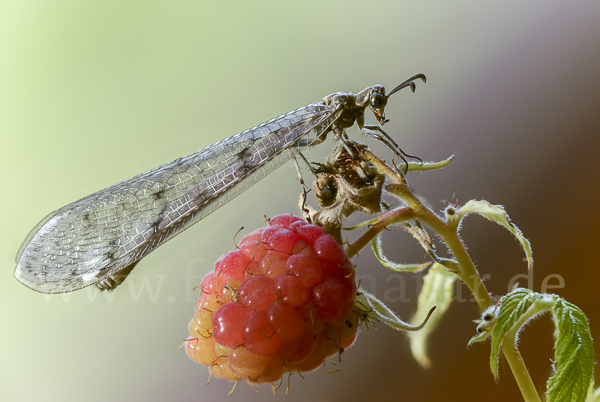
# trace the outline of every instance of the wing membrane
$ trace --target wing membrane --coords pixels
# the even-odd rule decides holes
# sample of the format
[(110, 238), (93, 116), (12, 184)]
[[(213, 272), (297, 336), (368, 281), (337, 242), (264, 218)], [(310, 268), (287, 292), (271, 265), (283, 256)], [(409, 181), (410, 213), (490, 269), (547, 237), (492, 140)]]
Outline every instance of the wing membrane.
[(56, 293), (72, 291), (95, 283), (139, 260), (159, 246), (240, 194), (259, 180), (291, 158), (329, 129), (338, 116), (334, 110), (323, 103), (313, 103), (223, 140), (196, 152), (93, 194), (53, 212), (38, 224), (26, 239), (17, 257), (16, 278), (31, 289), (46, 293)]

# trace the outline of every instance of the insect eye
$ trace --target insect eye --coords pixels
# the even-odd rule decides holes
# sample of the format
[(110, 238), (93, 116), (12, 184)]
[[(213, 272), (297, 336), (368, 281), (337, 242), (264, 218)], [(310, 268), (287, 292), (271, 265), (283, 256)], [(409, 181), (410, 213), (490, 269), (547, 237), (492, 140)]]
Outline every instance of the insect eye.
[(385, 98), (382, 94), (376, 93), (371, 96), (370, 102), (370, 106), (376, 108), (380, 108), (384, 106), (385, 104)]

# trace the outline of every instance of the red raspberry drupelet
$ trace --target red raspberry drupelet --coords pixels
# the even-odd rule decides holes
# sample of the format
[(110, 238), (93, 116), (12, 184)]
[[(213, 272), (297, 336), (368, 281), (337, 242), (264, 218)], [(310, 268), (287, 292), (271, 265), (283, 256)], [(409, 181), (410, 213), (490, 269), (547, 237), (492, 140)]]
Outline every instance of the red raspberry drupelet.
[(253, 384), (277, 382), (286, 372), (311, 371), (319, 367), (325, 359), (350, 346), (357, 336), (359, 317), (353, 310), (356, 290), (354, 269), (341, 246), (318, 226), (291, 215), (280, 215), (271, 219), (269, 226), (258, 230), (241, 239), (238, 250), (227, 253), (218, 260), (213, 271), (206, 276), (201, 285), (201, 295), (196, 304), (196, 313), (189, 326), (191, 337), (185, 344), (190, 359), (209, 367), (212, 375), (232, 381), (245, 380)]

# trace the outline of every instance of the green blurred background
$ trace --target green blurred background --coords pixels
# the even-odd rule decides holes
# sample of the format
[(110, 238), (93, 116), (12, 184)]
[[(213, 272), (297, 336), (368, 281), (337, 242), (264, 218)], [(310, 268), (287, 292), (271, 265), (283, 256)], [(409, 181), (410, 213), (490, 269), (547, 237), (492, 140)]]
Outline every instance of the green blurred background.
[[(600, 313), (597, 302), (600, 174), (600, 3), (591, 1), (414, 2), (349, 0), (288, 2), (116, 1), (0, 1), (0, 157), (2, 229), (0, 233), (0, 305), (3, 326), (0, 332), (0, 401), (261, 400), (272, 397), (268, 385), (256, 392), (242, 383), (229, 399), (230, 383), (215, 378), (206, 386), (207, 370), (189, 360), (179, 348), (193, 313), (194, 287), (219, 256), (232, 248), (232, 237), (241, 225), (250, 230), (263, 225), (263, 214), (296, 213), (299, 187), (291, 164), (284, 166), (243, 195), (147, 257), (116, 293), (98, 295), (94, 288), (50, 297), (29, 290), (13, 278), (14, 258), (25, 235), (44, 215), (77, 199), (337, 91), (357, 91), (379, 82), (390, 88), (416, 72), (426, 73), (429, 80), (413, 93), (396, 94), (387, 107), (388, 130), (408, 152), (433, 161), (456, 153), (455, 163), (443, 171), (409, 177), (412, 186), (439, 211), (455, 194), (460, 203), (474, 198), (502, 204), (532, 243), (536, 260), (531, 287), (538, 292), (549, 274), (561, 274), (565, 287), (556, 291), (588, 313), (593, 333), (600, 334)], [(489, 371), (489, 345), (465, 346), (475, 330), (476, 304), (455, 302), (432, 339), (430, 354), (434, 367), (426, 372), (410, 356), (406, 335), (383, 327), (361, 334), (334, 375), (320, 371), (291, 379), (291, 394), (277, 396), (289, 401), (395, 400), (498, 401), (521, 400), (514, 379), (503, 362), (498, 385)], [(502, 295), (515, 275), (527, 273), (521, 250), (509, 234), (494, 224), (475, 217), (468, 220), (462, 234), (491, 291)], [(417, 280), (405, 276), (406, 293), (399, 297), (400, 278), (377, 264), (368, 250), (355, 260), (360, 277), (402, 317), (408, 318), (416, 305)], [(548, 316), (529, 326), (520, 339), (525, 359), (540, 390), (551, 371), (552, 325)], [(398, 229), (386, 234), (384, 246), (392, 259), (408, 262), (424, 261), (423, 253), (406, 234)], [(306, 155), (320, 162), (333, 147), (331, 140)], [(355, 128), (349, 135), (361, 139)]]

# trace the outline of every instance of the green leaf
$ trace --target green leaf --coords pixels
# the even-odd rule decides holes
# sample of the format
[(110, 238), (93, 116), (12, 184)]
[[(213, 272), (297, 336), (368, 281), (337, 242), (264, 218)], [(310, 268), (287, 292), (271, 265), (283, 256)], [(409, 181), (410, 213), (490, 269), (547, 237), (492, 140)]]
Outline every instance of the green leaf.
[(492, 331), (492, 339), (490, 363), (494, 377), (497, 381), (499, 376), (498, 369), (498, 362), (500, 350), (504, 336), (510, 333), (515, 337), (524, 324), (535, 315), (543, 311), (536, 302), (544, 296), (526, 289), (518, 288), (502, 298), (500, 307), (496, 323)]
[(410, 321), (413, 325), (424, 320), (432, 307), (437, 306), (437, 313), (429, 320), (428, 325), (424, 327), (421, 331), (409, 333), (411, 351), (414, 357), (421, 366), (425, 368), (431, 367), (431, 362), (428, 357), (426, 352), (429, 335), (435, 330), (443, 315), (447, 310), (451, 302), (454, 295), (454, 284), (457, 278), (455, 273), (451, 272), (445, 267), (437, 263), (435, 263), (424, 278), (424, 282), (418, 300), (418, 307), (416, 313)]
[(515, 343), (519, 332), (529, 320), (539, 314), (547, 311), (552, 312), (556, 329), (555, 334), (556, 340), (555, 344), (554, 369), (555, 373), (549, 380), (547, 386), (547, 401), (552, 402), (580, 402), (593, 400), (594, 355), (592, 338), (586, 316), (579, 308), (555, 295), (535, 293), (526, 289), (518, 288), (502, 298), (495, 326), (492, 331), (491, 367), (495, 378), (498, 379), (498, 361), (499, 353), (503, 340), (510, 338)]
[(408, 163), (408, 167), (407, 171), (413, 172), (418, 171), (423, 172), (435, 170), (443, 168), (449, 165), (454, 159), (455, 155), (451, 155), (451, 156), (441, 161), (437, 162), (419, 162), (411, 161)]
[(547, 385), (548, 391), (548, 401), (585, 401), (593, 384), (594, 366), (594, 356), (593, 343), (587, 318), (577, 306), (558, 298), (552, 310), (555, 318), (557, 340), (555, 344), (555, 352), (554, 365), (555, 373), (549, 380)]
[(371, 243), (374, 253), (374, 254), (383, 266), (394, 271), (404, 273), (412, 273), (421, 271), (431, 266), (433, 262), (428, 262), (420, 264), (400, 264), (389, 260), (383, 253), (381, 246), (381, 233), (371, 241)]
[(430, 310), (429, 313), (423, 322), (419, 325), (412, 325), (403, 321), (398, 317), (382, 302), (372, 295), (360, 288), (357, 294), (355, 306), (366, 318), (382, 322), (397, 330), (406, 331), (417, 331), (423, 328), (431, 315), (435, 309), (435, 307)]
[(459, 224), (466, 215), (473, 213), (480, 215), (503, 226), (513, 234), (521, 244), (526, 256), (528, 263), (528, 269), (532, 269), (533, 263), (532, 252), (530, 243), (523, 235), (519, 228), (513, 224), (503, 207), (499, 205), (493, 205), (486, 201), (470, 200), (458, 210), (457, 215)]

